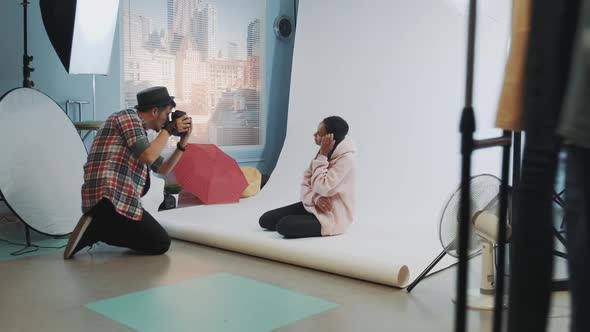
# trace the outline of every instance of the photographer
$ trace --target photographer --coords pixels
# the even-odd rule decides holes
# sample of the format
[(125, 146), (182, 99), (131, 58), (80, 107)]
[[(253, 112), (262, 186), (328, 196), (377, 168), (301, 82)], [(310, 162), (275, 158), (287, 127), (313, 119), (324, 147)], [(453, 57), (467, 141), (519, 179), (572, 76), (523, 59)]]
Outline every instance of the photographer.
[[(82, 187), (82, 210), (84, 214), (73, 231), (64, 253), (64, 259), (70, 259), (81, 249), (99, 242), (103, 242), (114, 246), (125, 247), (146, 254), (156, 255), (165, 253), (169, 249), (170, 239), (167, 233), (153, 217), (141, 207), (140, 199), (148, 192), (150, 186), (149, 167), (155, 172), (165, 175), (172, 171), (185, 149), (192, 131), (192, 120), (182, 111), (171, 112), (177, 106), (165, 87), (153, 87), (140, 91), (137, 95), (138, 104), (134, 110), (128, 109), (113, 114), (107, 118), (103, 127), (98, 131), (84, 168), (84, 183)], [(171, 135), (181, 136), (176, 150), (166, 161), (160, 155)], [(146, 132), (149, 128), (160, 133), (150, 144)], [(169, 119), (172, 112), (172, 121)]]

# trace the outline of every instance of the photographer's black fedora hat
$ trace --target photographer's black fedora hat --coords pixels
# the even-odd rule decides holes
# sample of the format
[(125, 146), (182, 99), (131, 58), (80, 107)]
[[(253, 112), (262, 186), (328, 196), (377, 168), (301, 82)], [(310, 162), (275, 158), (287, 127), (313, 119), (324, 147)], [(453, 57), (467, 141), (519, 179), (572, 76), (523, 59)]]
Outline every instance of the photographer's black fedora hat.
[(156, 86), (145, 89), (137, 93), (137, 99), (138, 105), (135, 106), (136, 109), (147, 109), (155, 107), (164, 106), (172, 103), (174, 107), (174, 96), (170, 96), (166, 87), (160, 86)]

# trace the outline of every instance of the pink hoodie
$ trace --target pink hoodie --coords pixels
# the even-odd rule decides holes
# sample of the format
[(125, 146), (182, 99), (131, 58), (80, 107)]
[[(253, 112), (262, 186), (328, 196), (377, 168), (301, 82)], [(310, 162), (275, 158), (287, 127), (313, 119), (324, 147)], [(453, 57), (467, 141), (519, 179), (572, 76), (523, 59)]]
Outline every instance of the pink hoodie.
[[(354, 205), (356, 162), (355, 157), (356, 147), (350, 139), (345, 138), (336, 148), (329, 162), (326, 156), (319, 155), (313, 160), (307, 170), (305, 171), (301, 190), (301, 200), (306, 210), (316, 216), (322, 225), (322, 236), (329, 236), (343, 234), (352, 222), (354, 214)], [(332, 200), (332, 211), (325, 213), (321, 213), (315, 209), (316, 200), (321, 197), (330, 197)]]

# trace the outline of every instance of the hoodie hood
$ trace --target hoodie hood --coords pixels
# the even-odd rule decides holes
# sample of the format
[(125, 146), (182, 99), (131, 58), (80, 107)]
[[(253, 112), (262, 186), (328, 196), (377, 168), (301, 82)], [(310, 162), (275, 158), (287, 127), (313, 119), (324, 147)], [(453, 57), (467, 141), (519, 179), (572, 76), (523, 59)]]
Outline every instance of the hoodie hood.
[(331, 157), (332, 160), (340, 157), (348, 153), (355, 153), (356, 151), (356, 146), (352, 140), (350, 138), (346, 137), (342, 142), (340, 142), (334, 151)]

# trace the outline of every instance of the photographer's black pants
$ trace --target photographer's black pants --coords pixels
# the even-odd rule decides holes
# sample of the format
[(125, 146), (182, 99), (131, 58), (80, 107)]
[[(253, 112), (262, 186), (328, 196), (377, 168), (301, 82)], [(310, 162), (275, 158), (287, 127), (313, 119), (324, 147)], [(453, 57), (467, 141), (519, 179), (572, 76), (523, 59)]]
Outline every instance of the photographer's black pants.
[(84, 234), (77, 249), (78, 250), (95, 243), (100, 242), (115, 246), (128, 248), (143, 254), (154, 255), (158, 255), (163, 254), (168, 251), (171, 241), (167, 233), (163, 228), (147, 211), (143, 210), (143, 219), (139, 221), (132, 220), (117, 213), (112, 203), (108, 199), (104, 198), (89, 212), (93, 216), (93, 220)]

